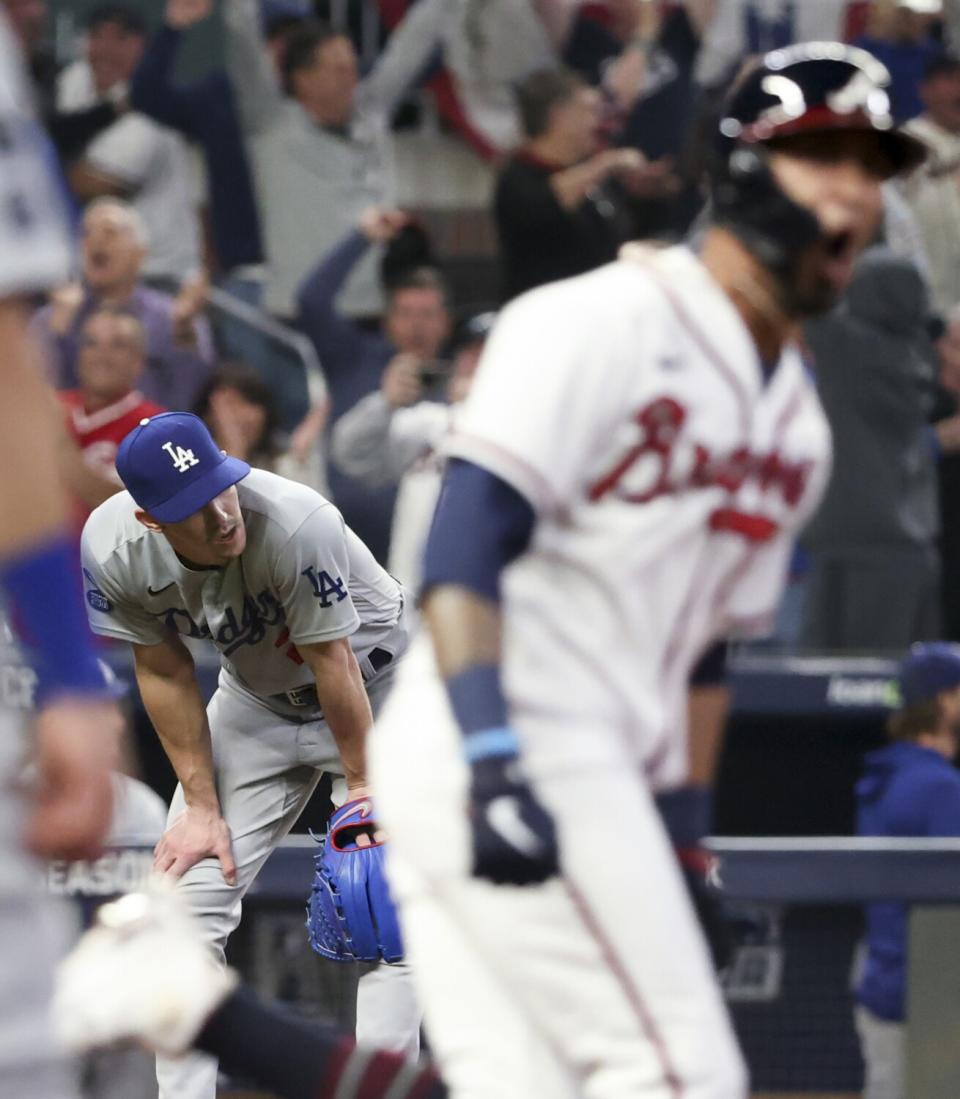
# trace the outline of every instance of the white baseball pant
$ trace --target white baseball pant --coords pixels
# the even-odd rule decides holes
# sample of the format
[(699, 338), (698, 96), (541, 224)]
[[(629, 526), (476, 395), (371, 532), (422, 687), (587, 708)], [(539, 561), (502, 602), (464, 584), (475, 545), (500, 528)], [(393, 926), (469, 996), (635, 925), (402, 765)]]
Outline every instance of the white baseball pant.
[[(339, 775), (343, 771), (331, 733), (323, 721), (295, 722), (283, 718), (245, 696), (224, 675), (207, 709), (222, 813), (231, 831), (237, 870), (237, 886), (226, 885), (217, 859), (203, 859), (183, 876), (179, 883), (210, 944), (223, 956), (227, 939), (240, 921), (242, 899), (267, 857), (297, 820), (324, 771)], [(419, 1052), (420, 1011), (407, 965), (382, 965), (361, 976), (357, 1002), (357, 1038), (413, 1057)], [(217, 1062), (207, 1055), (191, 1054), (179, 1059), (157, 1057), (159, 1099), (215, 1099)], [(393, 665), (366, 686), (376, 714), (391, 686)], [(170, 808), (170, 822), (184, 809), (182, 791), (178, 788)], [(304, 881), (304, 904), (311, 883)]]
[(468, 876), (470, 844), (465, 808), (467, 771), (445, 693), (434, 669), (428, 641), (421, 637), (407, 654), (370, 744), (370, 768), (380, 815), (391, 836), (388, 866), (431, 1045), (454, 1099), (546, 1099), (575, 1095), (588, 1099), (745, 1099), (747, 1076), (701, 932), (672, 851), (634, 752), (619, 730), (567, 720), (555, 714), (521, 717), (517, 724), (532, 785), (557, 824), (563, 875), (543, 885), (522, 888), (494, 886)]

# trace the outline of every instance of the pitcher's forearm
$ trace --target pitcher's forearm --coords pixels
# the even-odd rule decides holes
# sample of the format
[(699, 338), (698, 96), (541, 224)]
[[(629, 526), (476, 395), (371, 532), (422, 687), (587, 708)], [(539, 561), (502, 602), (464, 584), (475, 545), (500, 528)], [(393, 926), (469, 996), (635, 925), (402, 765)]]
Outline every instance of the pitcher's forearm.
[(186, 682), (186, 676), (164, 677), (137, 668), (137, 678), (142, 700), (167, 756), (183, 788), (185, 800), (191, 806), (219, 811), (219, 799), (217, 793), (210, 735), (204, 704), (195, 680)]
[(348, 787), (362, 785), (366, 780), (366, 737), (373, 723), (372, 713), (359, 665), (346, 638), (332, 642), (298, 647), (314, 674), (319, 702), (326, 722), (336, 742)]

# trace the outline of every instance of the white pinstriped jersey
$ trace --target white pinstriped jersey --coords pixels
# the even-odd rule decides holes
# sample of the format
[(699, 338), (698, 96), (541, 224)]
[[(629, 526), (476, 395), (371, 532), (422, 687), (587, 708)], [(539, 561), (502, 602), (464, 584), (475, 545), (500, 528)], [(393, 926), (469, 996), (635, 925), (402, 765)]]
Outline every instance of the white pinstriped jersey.
[[(821, 496), (829, 469), (829, 430), (811, 379), (797, 349), (789, 346), (766, 382), (755, 346), (737, 311), (693, 254), (685, 248), (655, 249), (631, 245), (619, 261), (583, 276), (538, 289), (508, 306), (490, 339), (448, 452), (489, 469), (519, 490), (535, 507), (537, 522), (529, 551), (508, 568), (503, 579), (505, 690), (514, 713), (562, 713), (610, 722), (632, 740), (654, 786), (672, 785), (685, 777), (685, 700), (689, 669), (713, 638), (758, 629), (778, 607), (795, 533)], [(584, 761), (592, 751), (588, 743), (578, 747)]]
[(47, 289), (66, 281), (70, 271), (71, 247), (62, 192), (56, 176), (57, 168), (54, 154), (34, 116), (26, 77), (18, 49), (4, 15), (0, 9), (0, 297)]

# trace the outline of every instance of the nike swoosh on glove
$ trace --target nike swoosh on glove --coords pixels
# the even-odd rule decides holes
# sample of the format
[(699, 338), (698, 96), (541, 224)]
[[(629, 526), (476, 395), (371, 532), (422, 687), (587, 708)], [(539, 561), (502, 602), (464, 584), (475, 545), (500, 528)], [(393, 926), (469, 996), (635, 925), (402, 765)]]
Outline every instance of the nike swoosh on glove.
[(522, 777), (517, 756), (498, 756), (474, 760), (471, 764), (470, 812), (473, 844), (472, 875), (497, 884), (527, 885), (544, 882), (559, 873), (557, 841), (553, 820), (540, 804)]

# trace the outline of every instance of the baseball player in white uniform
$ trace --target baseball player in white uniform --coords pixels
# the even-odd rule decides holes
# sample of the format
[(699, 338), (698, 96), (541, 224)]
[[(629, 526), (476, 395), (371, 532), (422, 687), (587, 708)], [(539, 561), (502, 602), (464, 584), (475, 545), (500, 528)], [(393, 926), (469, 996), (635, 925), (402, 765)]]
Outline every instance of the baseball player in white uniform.
[[(458, 425), (425, 557), (423, 614), (429, 628), (415, 642), (371, 741), (371, 777), (392, 842), (391, 878), (433, 1048), (456, 1099), (516, 1099), (572, 1093), (592, 1099), (744, 1099), (746, 1074), (672, 845), (699, 812), (697, 791), (690, 800), (685, 708), (690, 669), (715, 639), (752, 630), (773, 618), (795, 534), (820, 497), (829, 467), (829, 432), (808, 370), (794, 341), (796, 322), (834, 304), (881, 215), (881, 181), (922, 160), (922, 147), (891, 128), (885, 68), (862, 51), (831, 43), (810, 43), (769, 54), (739, 85), (722, 117), (712, 181), (713, 214), (698, 251), (632, 246), (615, 264), (535, 291), (509, 306), (494, 330)], [(429, 775), (411, 764), (429, 758)]]
[[(0, 8), (0, 385), (4, 396), (0, 404), (0, 586), (31, 641), (39, 709), (30, 729), (16, 710), (34, 685), (34, 677), (4, 673), (0, 683), (0, 1098), (67, 1099), (75, 1095), (74, 1083), (56, 1048), (48, 1017), (53, 965), (67, 929), (40, 890), (43, 874), (33, 855), (81, 858), (96, 854), (109, 827), (111, 807), (110, 758), (123, 723), (115, 705), (107, 700), (74, 581), (74, 556), (66, 529), (67, 510), (57, 464), (59, 425), (53, 400), (41, 381), (36, 350), (28, 336), (28, 296), (61, 283), (68, 272), (72, 252), (66, 218), (53, 168), (54, 157), (33, 116), (25, 73), (4, 12)], [(36, 787), (28, 793), (20, 779), (26, 757), (35, 762)], [(0, 649), (8, 646), (7, 626), (0, 607)]]
[[(156, 868), (176, 875), (211, 944), (221, 951), (240, 918), (241, 899), (269, 854), (294, 823), (324, 771), (343, 777), (346, 800), (366, 797), (365, 739), (407, 640), (403, 592), (344, 523), (336, 507), (310, 489), (223, 455), (200, 419), (188, 413), (165, 413), (144, 421), (120, 445), (116, 468), (128, 491), (112, 497), (92, 513), (83, 531), (82, 554), (89, 619), (94, 632), (131, 643), (140, 695), (180, 781), (171, 806), (167, 832), (156, 848)], [(419, 1016), (405, 967), (382, 965), (361, 977), (358, 998), (358, 1038), (411, 1054), (417, 1050)], [(208, 1057), (157, 1061), (161, 1099), (214, 1099), (216, 1066)], [(209, 639), (222, 655), (219, 685), (205, 713), (187, 640)]]

